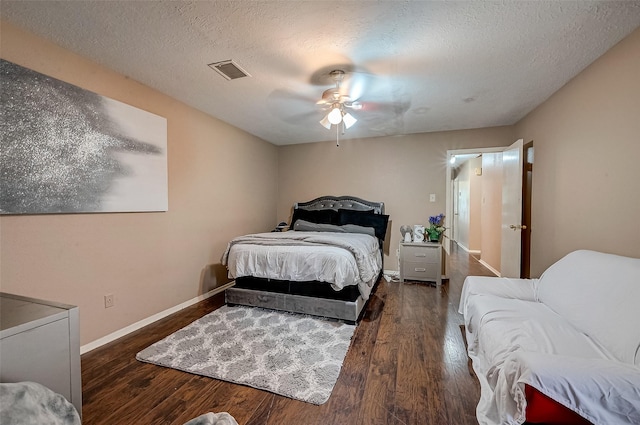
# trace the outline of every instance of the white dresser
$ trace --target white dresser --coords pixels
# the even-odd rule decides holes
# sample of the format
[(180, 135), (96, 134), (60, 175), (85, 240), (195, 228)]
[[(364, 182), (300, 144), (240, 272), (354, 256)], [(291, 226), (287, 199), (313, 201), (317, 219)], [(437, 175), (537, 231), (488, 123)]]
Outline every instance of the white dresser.
[(78, 307), (4, 293), (0, 293), (0, 382), (7, 383), (25, 381), (37, 382), (62, 395), (73, 404), (81, 416), (82, 400)]
[(400, 242), (400, 282), (407, 280), (431, 281), (440, 286), (442, 282), (442, 247), (440, 243), (436, 242)]

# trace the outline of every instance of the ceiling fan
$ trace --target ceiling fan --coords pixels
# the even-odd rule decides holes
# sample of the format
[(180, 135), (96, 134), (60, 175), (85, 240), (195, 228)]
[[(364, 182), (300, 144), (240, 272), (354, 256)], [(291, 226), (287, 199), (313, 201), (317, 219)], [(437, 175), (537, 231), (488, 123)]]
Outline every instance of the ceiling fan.
[(329, 130), (333, 124), (337, 126), (336, 130), (339, 131), (339, 127), (342, 127), (342, 133), (356, 123), (357, 119), (346, 110), (349, 109), (357, 110), (362, 109), (362, 105), (357, 100), (351, 99), (348, 95), (343, 93), (341, 85), (346, 73), (342, 70), (337, 69), (332, 71), (328, 74), (335, 84), (335, 87), (323, 91), (322, 98), (316, 103), (329, 111), (319, 123)]
[[(340, 134), (351, 128), (360, 120), (366, 120), (367, 126), (355, 130), (361, 135), (390, 135), (402, 133), (403, 114), (410, 108), (411, 98), (395, 84), (391, 76), (382, 76), (371, 73), (364, 67), (357, 67), (351, 64), (342, 63), (325, 66), (313, 72), (303, 90), (290, 91), (285, 89), (277, 89), (269, 94), (268, 101), (271, 107), (269, 111), (287, 123), (293, 125), (306, 125), (321, 118), (319, 123), (327, 129), (336, 131), (336, 144), (339, 145)], [(318, 86), (324, 87), (319, 100), (317, 94)], [(361, 115), (366, 110), (366, 117)]]

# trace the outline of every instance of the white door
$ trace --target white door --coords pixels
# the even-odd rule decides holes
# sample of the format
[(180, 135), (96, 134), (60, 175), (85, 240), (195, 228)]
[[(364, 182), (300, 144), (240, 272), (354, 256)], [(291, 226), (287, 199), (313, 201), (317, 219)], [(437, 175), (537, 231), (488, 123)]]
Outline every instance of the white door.
[(501, 257), (500, 273), (502, 277), (511, 277), (516, 278), (520, 277), (521, 252), (522, 208), (522, 200), (523, 140), (521, 138), (503, 151), (503, 185), (502, 202)]

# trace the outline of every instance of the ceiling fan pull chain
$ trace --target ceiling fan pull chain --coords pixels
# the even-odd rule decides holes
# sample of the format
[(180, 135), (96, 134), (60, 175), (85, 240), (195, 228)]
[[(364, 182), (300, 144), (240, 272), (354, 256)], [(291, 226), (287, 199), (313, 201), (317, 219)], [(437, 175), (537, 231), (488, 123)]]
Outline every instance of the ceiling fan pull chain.
[(339, 129), (340, 125), (336, 125), (335, 128), (336, 126), (336, 145), (337, 147), (341, 146), (339, 144)]

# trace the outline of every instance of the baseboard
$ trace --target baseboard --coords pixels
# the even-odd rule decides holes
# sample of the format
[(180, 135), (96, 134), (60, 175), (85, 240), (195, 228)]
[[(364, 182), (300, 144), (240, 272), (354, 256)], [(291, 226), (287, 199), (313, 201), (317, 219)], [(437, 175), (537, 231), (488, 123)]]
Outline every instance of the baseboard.
[(473, 250), (459, 243), (457, 243), (460, 248), (471, 255), (476, 255), (480, 256), (481, 252), (481, 250)]
[(478, 260), (480, 261), (478, 262), (491, 271), (499, 277), (501, 277), (501, 273), (488, 264), (484, 261), (482, 260)]
[(399, 271), (391, 270), (383, 270), (383, 274), (385, 275), (392, 276), (399, 276)]
[(460, 248), (464, 251), (468, 253), (470, 252), (468, 248), (460, 243), (458, 242), (456, 242), (459, 248)]
[(112, 333), (82, 346), (80, 348), (80, 355), (84, 354), (99, 347), (131, 333), (181, 310), (213, 296), (227, 289), (235, 284), (235, 280), (218, 287), (204, 294), (191, 299), (180, 304), (158, 313)]

